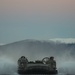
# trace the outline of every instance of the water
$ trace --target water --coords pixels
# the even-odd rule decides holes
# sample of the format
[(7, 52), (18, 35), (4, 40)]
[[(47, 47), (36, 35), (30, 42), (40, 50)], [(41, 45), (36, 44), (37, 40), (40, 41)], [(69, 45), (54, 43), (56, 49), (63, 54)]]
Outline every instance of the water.
[(3, 46), (5, 47), (0, 48), (0, 75), (18, 75), (17, 70), (17, 61), (20, 56), (25, 54), (26, 56), (30, 56), (27, 58), (31, 59), (31, 58), (35, 59), (33, 58), (38, 59), (36, 58), (40, 59), (46, 56), (53, 55), (55, 57), (57, 64), (58, 74), (56, 75), (75, 75), (75, 61), (74, 57), (75, 59), (74, 53), (74, 49), (75, 47), (71, 45), (72, 46), (65, 46), (65, 44), (63, 45), (62, 43), (61, 45), (56, 43), (54, 44), (55, 43), (37, 42), (38, 41), (30, 42), (29, 41), (27, 42), (28, 41), (24, 42), (18, 43), (18, 46), (17, 44), (13, 45)]
[[(17, 72), (17, 63), (11, 59), (6, 57), (1, 57), (0, 60), (0, 75), (19, 75)], [(60, 65), (58, 67), (58, 74), (56, 75), (74, 75), (75, 73), (75, 62), (71, 61), (66, 62), (60, 63)]]

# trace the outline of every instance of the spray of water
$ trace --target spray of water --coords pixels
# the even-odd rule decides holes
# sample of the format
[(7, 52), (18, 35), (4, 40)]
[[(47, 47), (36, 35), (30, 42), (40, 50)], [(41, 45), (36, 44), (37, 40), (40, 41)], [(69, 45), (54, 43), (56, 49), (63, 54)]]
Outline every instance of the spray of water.
[(18, 59), (21, 55), (25, 55), (29, 60), (33, 60), (42, 59), (43, 57), (50, 56), (54, 56), (57, 63), (57, 68), (59, 73), (64, 74), (64, 73), (67, 74), (75, 74), (75, 61), (74, 57), (75, 59), (74, 53), (75, 55), (74, 49), (75, 49), (74, 45), (71, 44), (71, 46), (67, 44), (56, 43), (52, 42), (34, 41), (26, 41), (28, 40), (20, 42), (12, 44), (11, 44), (4, 46), (3, 45), (0, 49), (0, 55), (1, 53), (0, 58), (0, 74), (10, 74), (17, 75), (17, 63), (16, 63)]
[(17, 66), (15, 62), (11, 59), (5, 56), (1, 56), (3, 57), (0, 57), (0, 75), (8, 74), (7, 75), (9, 74), (10, 75), (18, 75), (17, 72)]
[(75, 61), (61, 61), (63, 62), (59, 63), (58, 70), (59, 73), (71, 74), (75, 74)]

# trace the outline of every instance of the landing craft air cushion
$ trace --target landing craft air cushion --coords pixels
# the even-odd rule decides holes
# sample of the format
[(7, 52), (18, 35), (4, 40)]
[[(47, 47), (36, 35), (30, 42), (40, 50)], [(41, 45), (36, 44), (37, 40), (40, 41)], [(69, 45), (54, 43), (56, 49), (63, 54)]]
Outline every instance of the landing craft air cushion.
[(50, 58), (46, 57), (41, 60), (36, 60), (35, 62), (33, 61), (28, 61), (26, 58), (26, 63), (22, 63), (19, 65), (18, 66), (18, 73), (21, 74), (57, 74), (58, 72), (56, 68), (54, 69), (51, 68), (49, 64), (46, 64), (46, 61)]

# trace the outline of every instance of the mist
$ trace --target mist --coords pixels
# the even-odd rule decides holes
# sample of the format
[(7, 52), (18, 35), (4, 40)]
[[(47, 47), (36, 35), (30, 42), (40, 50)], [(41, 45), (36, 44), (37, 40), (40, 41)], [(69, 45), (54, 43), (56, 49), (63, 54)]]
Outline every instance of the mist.
[(18, 75), (17, 72), (17, 64), (11, 59), (5, 56), (1, 56), (3, 57), (0, 57), (0, 75), (5, 75), (3, 74), (9, 75), (7, 74), (12, 75)]
[(74, 52), (75, 48), (75, 44), (73, 43), (68, 44), (64, 43), (50, 41), (46, 41), (32, 40), (25, 40), (17, 42), (16, 42), (9, 44), (1, 46), (0, 47), (0, 74), (10, 74), (17, 75), (17, 61), (22, 55), (26, 56), (29, 61), (31, 60), (35, 61), (33, 60), (41, 60), (45, 57), (47, 57), (54, 56), (57, 63), (57, 68), (59, 73), (70, 74), (75, 74), (75, 51)]

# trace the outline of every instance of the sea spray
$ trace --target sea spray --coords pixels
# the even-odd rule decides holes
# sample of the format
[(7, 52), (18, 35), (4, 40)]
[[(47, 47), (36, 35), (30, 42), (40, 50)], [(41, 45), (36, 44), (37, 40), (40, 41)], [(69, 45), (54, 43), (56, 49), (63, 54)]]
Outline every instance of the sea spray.
[(5, 74), (16, 75), (17, 75), (17, 65), (12, 59), (2, 56), (4, 57), (0, 57), (0, 74), (4, 74), (3, 75)]
[(75, 61), (63, 61), (63, 62), (59, 64), (58, 71), (59, 73), (70, 74), (70, 75), (75, 74)]
[[(5, 46), (0, 47), (0, 64), (1, 65), (0, 68), (0, 72), (4, 74), (5, 73), (17, 74), (17, 61), (22, 55), (26, 56), (28, 60), (40, 60), (38, 59), (42, 60), (43, 58), (49, 56), (47, 57), (54, 56), (57, 63), (57, 67), (58, 73), (65, 74), (63, 73), (68, 74), (75, 74), (75, 44), (69, 44), (61, 43), (57, 43), (44, 41), (40, 42), (42, 41), (39, 41), (35, 40), (37, 41), (29, 40), (25, 40), (23, 41), (17, 42), (5, 45)], [(4, 57), (4, 56), (8, 56), (6, 57)], [(2, 58), (1, 56), (3, 56)]]

